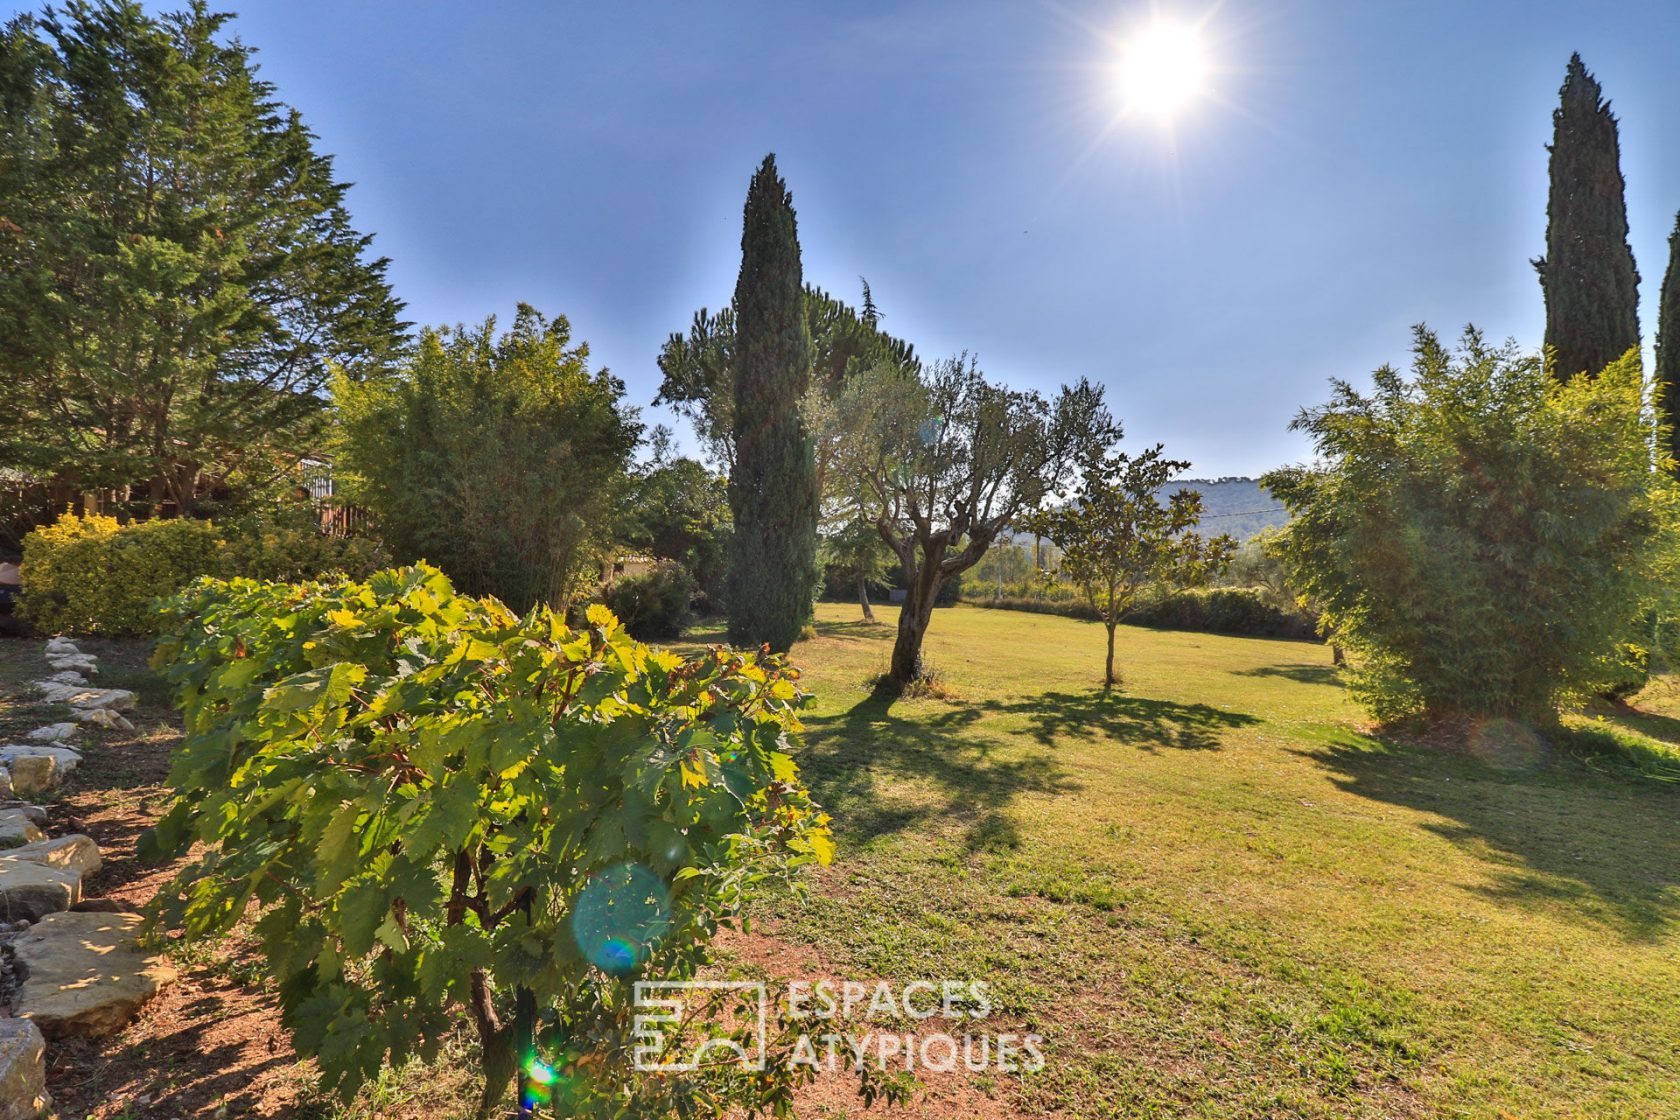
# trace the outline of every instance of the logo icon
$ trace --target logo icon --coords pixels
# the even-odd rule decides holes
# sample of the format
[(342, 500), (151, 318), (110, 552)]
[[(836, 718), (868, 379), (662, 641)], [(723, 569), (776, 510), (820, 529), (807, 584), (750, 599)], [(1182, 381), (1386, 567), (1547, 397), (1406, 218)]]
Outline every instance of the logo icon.
[[(697, 1072), (703, 1063), (713, 1063), (731, 1053), (740, 1068), (762, 1072), (766, 1065), (766, 1024), (768, 1016), (768, 996), (765, 984), (753, 981), (636, 981), (632, 996), (637, 1010), (631, 1025), (636, 1042), (632, 1056), (635, 1069), (640, 1072)], [(680, 1031), (690, 1009), (732, 1000), (737, 995), (751, 1020), (750, 1042), (744, 1044), (739, 1038), (713, 1037), (704, 1039), (690, 1053), (668, 1051), (672, 1031)]]

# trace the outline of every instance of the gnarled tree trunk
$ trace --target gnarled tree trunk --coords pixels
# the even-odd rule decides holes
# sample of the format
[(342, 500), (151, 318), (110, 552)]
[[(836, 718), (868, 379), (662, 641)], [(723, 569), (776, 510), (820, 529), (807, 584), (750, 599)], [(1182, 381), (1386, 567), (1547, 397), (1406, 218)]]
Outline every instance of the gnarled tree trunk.
[(938, 562), (925, 557), (910, 581), (906, 599), (901, 609), (889, 675), (898, 686), (909, 684), (923, 674), (922, 645), (939, 588), (943, 581)]

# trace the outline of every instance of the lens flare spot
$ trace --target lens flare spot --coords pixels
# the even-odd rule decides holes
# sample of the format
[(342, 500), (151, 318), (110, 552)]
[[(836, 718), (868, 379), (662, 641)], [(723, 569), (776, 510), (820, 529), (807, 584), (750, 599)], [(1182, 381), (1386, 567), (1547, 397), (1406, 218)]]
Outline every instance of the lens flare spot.
[(581, 891), (574, 906), (571, 923), (574, 939), (582, 955), (598, 968), (611, 975), (625, 975), (643, 962), (667, 932), (670, 922), (669, 895), (661, 877), (639, 864), (625, 864), (596, 874)]

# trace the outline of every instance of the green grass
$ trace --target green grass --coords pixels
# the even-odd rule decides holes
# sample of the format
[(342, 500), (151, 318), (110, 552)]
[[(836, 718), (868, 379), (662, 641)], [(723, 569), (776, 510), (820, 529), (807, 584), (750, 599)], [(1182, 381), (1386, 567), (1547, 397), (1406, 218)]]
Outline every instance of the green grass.
[(891, 628), (857, 623), (855, 607), (820, 604), (817, 636), (793, 651), (816, 697), (801, 761), (806, 777), (835, 818), (841, 853), (810, 901), (771, 906), (779, 935), (815, 944), (834, 965), (862, 977), (980, 979), (991, 983), (1000, 1020), (1044, 1033), (1048, 1068), (1007, 1086), (1022, 1111), (1082, 1117), (1650, 1117), (1680, 1112), (1680, 786), (1639, 775), (1679, 763), (1680, 690), (1658, 681), (1649, 711), (1582, 717), (1559, 745), (1498, 736), (1486, 760), (1372, 738), (1329, 667), (1328, 650), (1311, 644), (1122, 628), (1117, 655), (1127, 683), (1109, 696), (1101, 692), (1102, 628), (1054, 616), (958, 607), (936, 612), (926, 648), (953, 701), (872, 699), (867, 682), (886, 668)]

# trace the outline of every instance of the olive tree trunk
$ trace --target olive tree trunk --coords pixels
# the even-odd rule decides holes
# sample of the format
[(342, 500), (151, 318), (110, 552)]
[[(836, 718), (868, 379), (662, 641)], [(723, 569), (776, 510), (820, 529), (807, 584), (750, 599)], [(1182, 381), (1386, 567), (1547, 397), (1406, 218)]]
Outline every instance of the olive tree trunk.
[(943, 582), (937, 562), (924, 562), (910, 582), (906, 599), (901, 609), (889, 673), (890, 678), (898, 685), (906, 685), (923, 675), (922, 645), (939, 588)]

